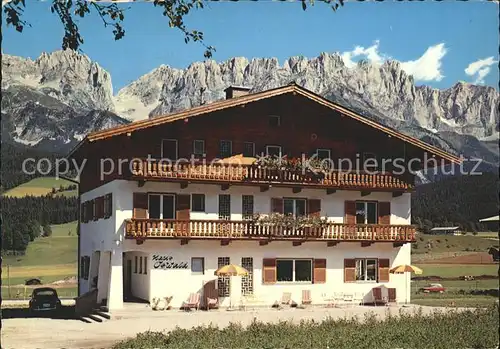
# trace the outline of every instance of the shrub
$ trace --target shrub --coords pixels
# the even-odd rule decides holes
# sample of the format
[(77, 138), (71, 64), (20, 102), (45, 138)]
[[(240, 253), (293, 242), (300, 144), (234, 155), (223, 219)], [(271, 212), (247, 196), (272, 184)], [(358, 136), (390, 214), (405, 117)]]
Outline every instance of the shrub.
[(177, 328), (167, 333), (157, 332), (140, 333), (134, 338), (117, 343), (112, 349), (193, 348), (327, 348), (345, 349), (358, 348), (362, 349), (375, 348), (385, 349), (394, 348), (438, 348), (442, 349), (469, 348), (484, 348), (495, 347), (499, 340), (498, 328), (499, 322), (498, 305), (496, 304), (486, 309), (481, 309), (462, 311), (436, 312), (430, 315), (423, 315), (421, 309), (411, 314), (388, 315), (384, 320), (380, 320), (374, 315), (365, 315), (364, 319), (350, 318), (336, 319), (328, 318), (322, 322), (310, 321), (301, 321), (298, 325), (290, 322), (264, 323), (255, 321), (245, 328), (238, 324), (232, 324), (223, 329), (212, 326), (199, 326), (189, 330)]
[(477, 237), (478, 233), (477, 231), (473, 231), (472, 233), (475, 237), (476, 235)]

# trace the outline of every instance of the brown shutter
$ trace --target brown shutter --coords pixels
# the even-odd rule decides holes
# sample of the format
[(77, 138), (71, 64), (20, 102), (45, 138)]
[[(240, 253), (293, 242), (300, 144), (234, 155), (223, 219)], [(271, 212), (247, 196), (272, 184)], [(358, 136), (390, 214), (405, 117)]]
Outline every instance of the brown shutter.
[(313, 283), (318, 284), (327, 282), (326, 281), (326, 259), (314, 259), (313, 262)]
[(356, 224), (356, 205), (355, 201), (345, 201), (345, 224)]
[(141, 218), (145, 219), (147, 218), (148, 208), (148, 194), (146, 193), (133, 193), (133, 218)]
[(271, 198), (271, 209), (272, 213), (283, 213), (283, 199), (281, 198)]
[(94, 221), (98, 220), (98, 211), (97, 200), (95, 197), (92, 201), (91, 199), (92, 214), (92, 218)]
[(104, 196), (102, 196), (96, 199), (97, 209), (97, 219), (104, 218)]
[(355, 259), (344, 259), (344, 282), (355, 282), (356, 268), (356, 263)]
[(378, 281), (381, 282), (389, 282), (389, 259), (378, 259)]
[(112, 216), (112, 193), (106, 194), (106, 199), (104, 202), (106, 203), (106, 207), (104, 209), (104, 218), (108, 218)]
[(82, 223), (86, 222), (85, 219), (85, 202), (81, 202), (80, 205), (80, 220)]
[(307, 201), (308, 207), (308, 212), (307, 212), (310, 217), (321, 217), (321, 200), (319, 199), (311, 199)]
[(379, 224), (390, 224), (391, 208), (390, 202), (379, 202), (378, 205)]
[(180, 195), (176, 195), (176, 219), (181, 220), (189, 220), (190, 218), (190, 204), (191, 198), (189, 194), (186, 195), (184, 194)]
[(276, 283), (276, 278), (277, 274), (276, 267), (276, 259), (269, 258), (265, 258), (263, 259), (263, 263), (262, 274), (263, 284), (271, 284)]

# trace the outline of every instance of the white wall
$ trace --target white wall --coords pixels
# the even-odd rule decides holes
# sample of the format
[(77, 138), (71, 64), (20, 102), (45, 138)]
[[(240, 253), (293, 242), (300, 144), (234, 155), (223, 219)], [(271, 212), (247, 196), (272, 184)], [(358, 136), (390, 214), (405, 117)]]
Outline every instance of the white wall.
[[(150, 301), (150, 273), (151, 275), (149, 255), (143, 252), (134, 251), (126, 253), (126, 258), (132, 260), (131, 288), (132, 296), (148, 301)], [(141, 256), (143, 259), (143, 265), (141, 270), (139, 262)], [(144, 268), (144, 259), (147, 259), (147, 269)], [(137, 258), (137, 268), (136, 265), (136, 256)], [(144, 270), (147, 273), (143, 273)]]
[[(82, 195), (82, 202), (112, 192), (113, 196), (113, 213), (110, 218), (81, 224), (81, 255), (92, 255), (93, 251), (110, 251), (111, 266), (109, 271), (108, 296), (108, 305), (110, 309), (122, 307), (123, 287), (123, 269), (122, 252), (135, 250), (149, 254), (149, 265), (152, 253), (173, 254), (188, 261), (193, 256), (204, 256), (209, 253), (205, 260), (206, 274), (201, 276), (191, 276), (180, 270), (175, 271), (151, 270), (150, 279), (149, 296), (145, 290), (137, 290), (148, 299), (159, 296), (167, 296), (173, 285), (177, 285), (173, 306), (179, 306), (188, 295), (201, 289), (203, 282), (214, 278), (213, 273), (217, 266), (217, 256), (228, 256), (237, 263), (241, 263), (241, 257), (254, 257), (255, 282), (260, 284), (261, 277), (260, 270), (265, 253), (269, 257), (286, 257), (323, 258), (327, 256), (328, 280), (334, 280), (324, 285), (308, 285), (317, 299), (323, 292), (331, 292), (343, 279), (343, 258), (358, 257), (372, 257), (391, 258), (392, 264), (410, 263), (410, 245), (395, 249), (391, 244), (378, 243), (362, 249), (358, 244), (341, 244), (328, 248), (322, 243), (303, 244), (299, 247), (293, 247), (288, 242), (274, 242), (266, 246), (255, 246), (251, 243), (234, 241), (228, 246), (221, 247), (218, 242), (192, 241), (187, 246), (180, 246), (179, 241), (149, 240), (138, 246), (134, 240), (124, 240), (124, 220), (132, 218), (133, 192), (157, 192), (189, 194), (194, 193), (206, 194), (205, 213), (191, 213), (191, 219), (218, 219), (218, 194), (231, 194), (231, 220), (241, 220), (241, 195), (254, 195), (254, 211), (264, 213), (270, 212), (270, 197), (291, 197), (315, 199), (321, 199), (321, 214), (330, 218), (333, 222), (342, 223), (344, 219), (344, 200), (374, 200), (391, 202), (391, 224), (411, 224), (410, 193), (393, 199), (391, 193), (375, 192), (363, 197), (358, 191), (338, 191), (333, 194), (327, 195), (325, 190), (313, 189), (306, 189), (295, 195), (290, 188), (271, 188), (265, 192), (260, 192), (260, 187), (234, 186), (223, 192), (218, 185), (191, 184), (183, 190), (177, 183), (146, 182), (142, 188), (132, 181), (116, 180)], [(279, 297), (283, 289), (293, 289), (295, 299), (299, 297), (303, 285), (280, 285), (262, 286), (258, 289), (269, 299)], [(347, 284), (342, 286), (349, 290), (369, 291), (375, 285)], [(88, 281), (81, 280), (81, 293), (88, 291)], [(178, 277), (164, 277), (163, 273), (180, 273)], [(397, 293), (400, 300), (404, 292), (399, 284)], [(391, 283), (405, 277), (391, 275)], [(185, 287), (177, 287), (185, 283)]]
[[(190, 293), (201, 292), (204, 282), (215, 279), (214, 272), (217, 268), (217, 257), (230, 257), (230, 263), (241, 265), (241, 257), (253, 257), (254, 277), (254, 293), (264, 304), (269, 305), (280, 299), (283, 292), (292, 292), (292, 299), (300, 304), (302, 289), (309, 289), (314, 303), (323, 303), (325, 296), (331, 295), (335, 292), (363, 293), (367, 302), (371, 300), (371, 288), (379, 286), (392, 287), (396, 288), (398, 302), (405, 302), (405, 291), (409, 298), (410, 288), (404, 275), (390, 275), (390, 282), (386, 283), (368, 282), (344, 283), (344, 258), (389, 258), (391, 267), (402, 264), (410, 264), (410, 243), (395, 249), (391, 243), (377, 243), (367, 247), (361, 247), (359, 243), (341, 243), (334, 247), (328, 247), (322, 242), (313, 242), (305, 243), (298, 247), (293, 247), (291, 242), (272, 242), (265, 246), (260, 246), (257, 242), (239, 241), (233, 241), (227, 246), (222, 246), (216, 241), (191, 241), (186, 245), (181, 246), (179, 241), (173, 240), (148, 240), (139, 247), (151, 257), (153, 253), (173, 256), (174, 262), (188, 262), (188, 269), (151, 270), (150, 291), (150, 298), (173, 296), (172, 307), (180, 307), (188, 297)], [(262, 284), (262, 263), (264, 258), (327, 258), (327, 270), (326, 283), (322, 284), (300, 283), (287, 283), (267, 285)], [(191, 257), (205, 257), (205, 275), (191, 275)], [(124, 250), (139, 248), (135, 242), (127, 240), (124, 244)], [(229, 297), (221, 299), (222, 306), (229, 306)]]
[(410, 193), (406, 193), (399, 197), (393, 198), (391, 193), (385, 192), (374, 192), (362, 197), (360, 191), (338, 191), (333, 194), (327, 195), (325, 190), (315, 189), (306, 189), (299, 193), (293, 193), (291, 188), (271, 188), (265, 192), (260, 192), (260, 187), (240, 186), (233, 186), (223, 192), (218, 185), (190, 184), (186, 189), (181, 189), (178, 183), (146, 182), (145, 186), (138, 188), (137, 183), (120, 180), (116, 182), (116, 189), (117, 207), (121, 212), (117, 213), (117, 226), (123, 223), (123, 219), (132, 218), (133, 198), (133, 192), (157, 192), (187, 194), (205, 194), (205, 213), (191, 212), (191, 219), (218, 219), (218, 194), (231, 194), (231, 220), (242, 220), (242, 195), (254, 195), (254, 213), (270, 213), (271, 198), (278, 197), (321, 199), (321, 214), (330, 218), (331, 222), (344, 223), (344, 202), (348, 200), (387, 201), (391, 202), (391, 224), (410, 224), (411, 209)]

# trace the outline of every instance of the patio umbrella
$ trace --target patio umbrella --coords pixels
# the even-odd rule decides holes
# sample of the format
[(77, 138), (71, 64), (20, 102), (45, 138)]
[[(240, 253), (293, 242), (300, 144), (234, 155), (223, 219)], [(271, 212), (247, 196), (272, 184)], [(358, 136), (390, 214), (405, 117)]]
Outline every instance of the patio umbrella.
[[(403, 264), (405, 265), (400, 265), (390, 269), (390, 273), (397, 274), (403, 274), (407, 273), (422, 274), (423, 270), (415, 266), (411, 265)], [(407, 282), (405, 282), (405, 304), (407, 304)]]
[[(214, 275), (219, 276), (230, 276), (228, 277), (237, 276), (244, 276), (249, 274), (249, 272), (244, 268), (240, 266), (232, 264), (230, 264), (221, 267), (214, 272)], [(232, 282), (230, 282), (230, 291), (229, 289), (230, 297), (230, 309), (232, 308), (232, 304), (231, 287)]]

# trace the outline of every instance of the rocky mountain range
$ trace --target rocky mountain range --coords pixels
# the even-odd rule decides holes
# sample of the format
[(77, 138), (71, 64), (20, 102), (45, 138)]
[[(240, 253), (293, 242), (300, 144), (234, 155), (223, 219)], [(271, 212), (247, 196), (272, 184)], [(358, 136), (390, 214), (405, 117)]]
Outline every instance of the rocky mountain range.
[(352, 68), (347, 67), (338, 53), (323, 53), (316, 58), (292, 57), (280, 65), (276, 58), (249, 59), (237, 57), (218, 64), (212, 60), (192, 63), (187, 69), (177, 69), (163, 65), (144, 75), (114, 94), (110, 74), (86, 56), (72, 51), (57, 51), (43, 54), (35, 60), (9, 55), (2, 56), (2, 115), (4, 122), (2, 136), (13, 141), (40, 148), (65, 151), (90, 131), (103, 129), (137, 120), (173, 112), (224, 98), (224, 89), (230, 85), (248, 85), (256, 92), (294, 82), (335, 102), (400, 131), (424, 140), (452, 152), (481, 158), (495, 168), (498, 163), (499, 92), (493, 88), (460, 82), (450, 88), (442, 90), (415, 85), (413, 78), (405, 73), (398, 62), (390, 61), (377, 65), (362, 61)]

